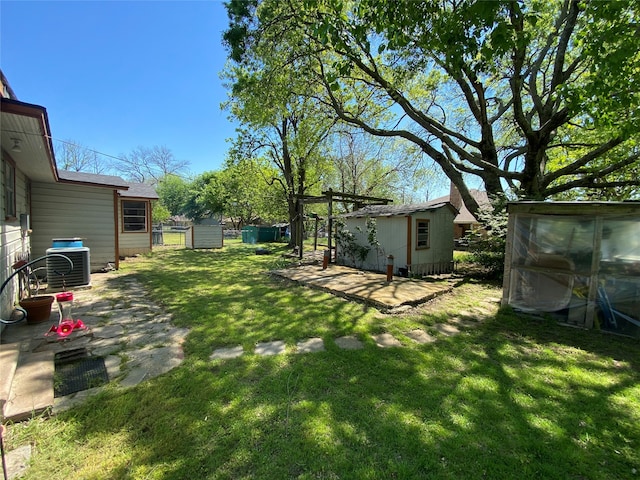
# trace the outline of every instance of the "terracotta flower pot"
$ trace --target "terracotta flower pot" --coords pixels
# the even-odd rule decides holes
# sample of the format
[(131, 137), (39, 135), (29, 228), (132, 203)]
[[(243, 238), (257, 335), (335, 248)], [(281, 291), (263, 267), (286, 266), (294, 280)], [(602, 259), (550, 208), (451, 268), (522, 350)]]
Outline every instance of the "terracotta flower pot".
[(54, 296), (37, 296), (35, 297), (27, 298), (20, 301), (20, 305), (27, 313), (27, 323), (31, 324), (43, 322), (49, 320), (51, 313)]

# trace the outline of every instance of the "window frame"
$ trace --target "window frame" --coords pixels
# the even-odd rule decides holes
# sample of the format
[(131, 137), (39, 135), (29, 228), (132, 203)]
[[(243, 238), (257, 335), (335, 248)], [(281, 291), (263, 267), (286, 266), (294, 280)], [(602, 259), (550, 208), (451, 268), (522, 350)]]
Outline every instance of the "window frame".
[(3, 157), (2, 183), (4, 192), (3, 207), (5, 220), (15, 220), (17, 217), (16, 181), (16, 165), (12, 160), (6, 157)]
[[(430, 224), (430, 219), (415, 219), (415, 232), (416, 250), (424, 250), (430, 248), (430, 235), (431, 231)], [(420, 231), (425, 227), (420, 228), (422, 224), (426, 224), (426, 245), (424, 240), (420, 237), (425, 235), (424, 231)]]
[[(135, 200), (121, 199), (121, 232), (129, 234), (132, 233), (149, 233), (148, 217), (149, 207), (149, 202), (144, 200)], [(134, 209), (139, 210), (140, 206), (126, 206), (127, 203), (132, 204), (139, 204), (143, 206), (143, 214), (127, 214), (126, 209)], [(132, 223), (131, 221), (127, 222), (126, 218), (143, 218), (144, 220), (143, 224), (139, 222), (133, 223), (133, 225), (143, 225), (142, 229), (131, 229)]]

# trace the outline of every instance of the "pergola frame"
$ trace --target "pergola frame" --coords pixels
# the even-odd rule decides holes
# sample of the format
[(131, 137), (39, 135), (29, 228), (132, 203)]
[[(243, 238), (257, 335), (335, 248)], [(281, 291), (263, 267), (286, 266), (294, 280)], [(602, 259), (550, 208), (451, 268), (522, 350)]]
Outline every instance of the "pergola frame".
[[(298, 238), (296, 238), (296, 244), (299, 250), (299, 258), (302, 259), (303, 253), (304, 206), (303, 204), (328, 203), (328, 248), (331, 253), (333, 247), (332, 243), (333, 225), (333, 202), (336, 201), (342, 203), (354, 204), (356, 210), (369, 205), (386, 205), (394, 200), (384, 198), (351, 194), (343, 192), (336, 192), (331, 189), (323, 191), (321, 196), (303, 195), (297, 195), (299, 210), (297, 216), (299, 227), (297, 230)], [(316, 215), (316, 227), (315, 234), (317, 238), (317, 226), (318, 218)], [(329, 257), (333, 262), (333, 254)]]

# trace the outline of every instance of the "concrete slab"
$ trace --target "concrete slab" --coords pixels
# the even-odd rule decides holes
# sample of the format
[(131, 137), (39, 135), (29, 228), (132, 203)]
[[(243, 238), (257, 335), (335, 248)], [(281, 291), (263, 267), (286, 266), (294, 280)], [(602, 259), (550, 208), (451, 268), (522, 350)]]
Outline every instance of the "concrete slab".
[[(74, 289), (74, 318), (81, 318), (89, 328), (85, 331), (75, 331), (65, 339), (44, 336), (51, 326), (59, 321), (57, 312), (52, 313), (50, 321), (33, 325), (22, 322), (10, 326), (2, 332), (1, 353), (8, 343), (20, 342), (19, 362), (29, 363), (44, 355), (50, 355), (47, 368), (32, 368), (33, 382), (40, 382), (50, 393), (44, 394), (48, 400), (41, 403), (33, 394), (13, 393), (13, 388), (6, 399), (13, 399), (11, 407), (7, 404), (8, 413), (16, 419), (26, 418), (53, 405), (54, 412), (76, 404), (101, 391), (102, 387), (87, 390), (53, 400), (54, 353), (84, 347), (89, 355), (104, 357), (110, 381), (122, 381), (121, 386), (130, 386), (163, 373), (180, 364), (184, 358), (182, 343), (189, 330), (172, 327), (170, 314), (158, 314), (160, 307), (144, 302), (133, 303), (127, 300), (130, 295), (128, 288), (135, 284), (137, 292), (145, 291), (137, 282), (124, 284), (123, 280), (108, 274), (96, 274), (92, 276), (93, 289)], [(14, 381), (14, 388), (25, 389), (20, 384), (29, 382), (24, 381)], [(128, 332), (134, 335), (129, 344), (123, 343)], [(124, 361), (113, 353), (124, 352)], [(90, 311), (99, 312), (101, 316), (89, 315)], [(9, 377), (3, 373), (2, 379)]]
[(5, 406), (4, 414), (5, 420), (20, 421), (43, 412), (52, 407), (54, 400), (53, 384), (54, 372), (54, 352), (49, 351), (21, 355), (14, 377), (9, 398)]
[(93, 337), (100, 339), (109, 339), (122, 337), (124, 333), (124, 328), (120, 325), (103, 325), (105, 326), (92, 327)]
[(360, 271), (353, 268), (335, 265), (323, 270), (321, 266), (311, 265), (305, 265), (300, 267), (273, 271), (272, 274), (327, 291), (333, 294), (338, 295), (372, 304), (380, 308), (387, 309), (397, 308), (403, 305), (413, 305), (423, 303), (437, 296), (451, 291), (453, 287), (453, 282), (437, 283), (394, 276), (391, 282), (386, 282), (386, 275), (372, 272)]
[(229, 359), (236, 358), (240, 356), (244, 353), (243, 347), (240, 345), (232, 347), (227, 347), (219, 348), (213, 351), (209, 358), (213, 360), (218, 359)]
[(126, 373), (125, 377), (120, 381), (120, 385), (124, 387), (132, 387), (137, 385), (148, 377), (148, 373), (146, 369), (142, 367), (135, 367)]
[(392, 335), (388, 333), (381, 333), (383, 334), (373, 335), (372, 337), (376, 343), (377, 346), (381, 348), (402, 347), (402, 343), (398, 340)]
[(264, 356), (281, 354), (285, 352), (286, 344), (282, 341), (273, 341), (269, 342), (260, 342), (256, 344), (255, 350), (255, 354)]
[(32, 451), (31, 445), (24, 445), (7, 452), (4, 459), (7, 467), (7, 480), (19, 479), (26, 471), (31, 457)]
[(5, 404), (9, 398), (11, 386), (15, 372), (20, 352), (20, 342), (14, 342), (12, 343), (0, 345), (0, 413), (2, 412)]
[(335, 343), (339, 348), (347, 350), (355, 350), (362, 349), (364, 346), (362, 342), (354, 336), (344, 336), (335, 339)]
[(323, 351), (325, 350), (324, 343), (321, 338), (308, 338), (297, 343), (296, 348), (296, 353), (311, 353)]

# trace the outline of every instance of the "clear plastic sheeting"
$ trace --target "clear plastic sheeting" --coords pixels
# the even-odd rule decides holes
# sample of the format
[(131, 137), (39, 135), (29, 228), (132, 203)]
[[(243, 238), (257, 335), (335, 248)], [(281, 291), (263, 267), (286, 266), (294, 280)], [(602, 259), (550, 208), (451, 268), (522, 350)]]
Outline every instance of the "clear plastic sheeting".
[(611, 216), (594, 214), (570, 215), (515, 213), (510, 223), (510, 249), (507, 253), (507, 263), (505, 285), (505, 300), (514, 308), (529, 312), (538, 312), (550, 315), (565, 323), (589, 328), (593, 327), (633, 336), (640, 336), (640, 215)]

